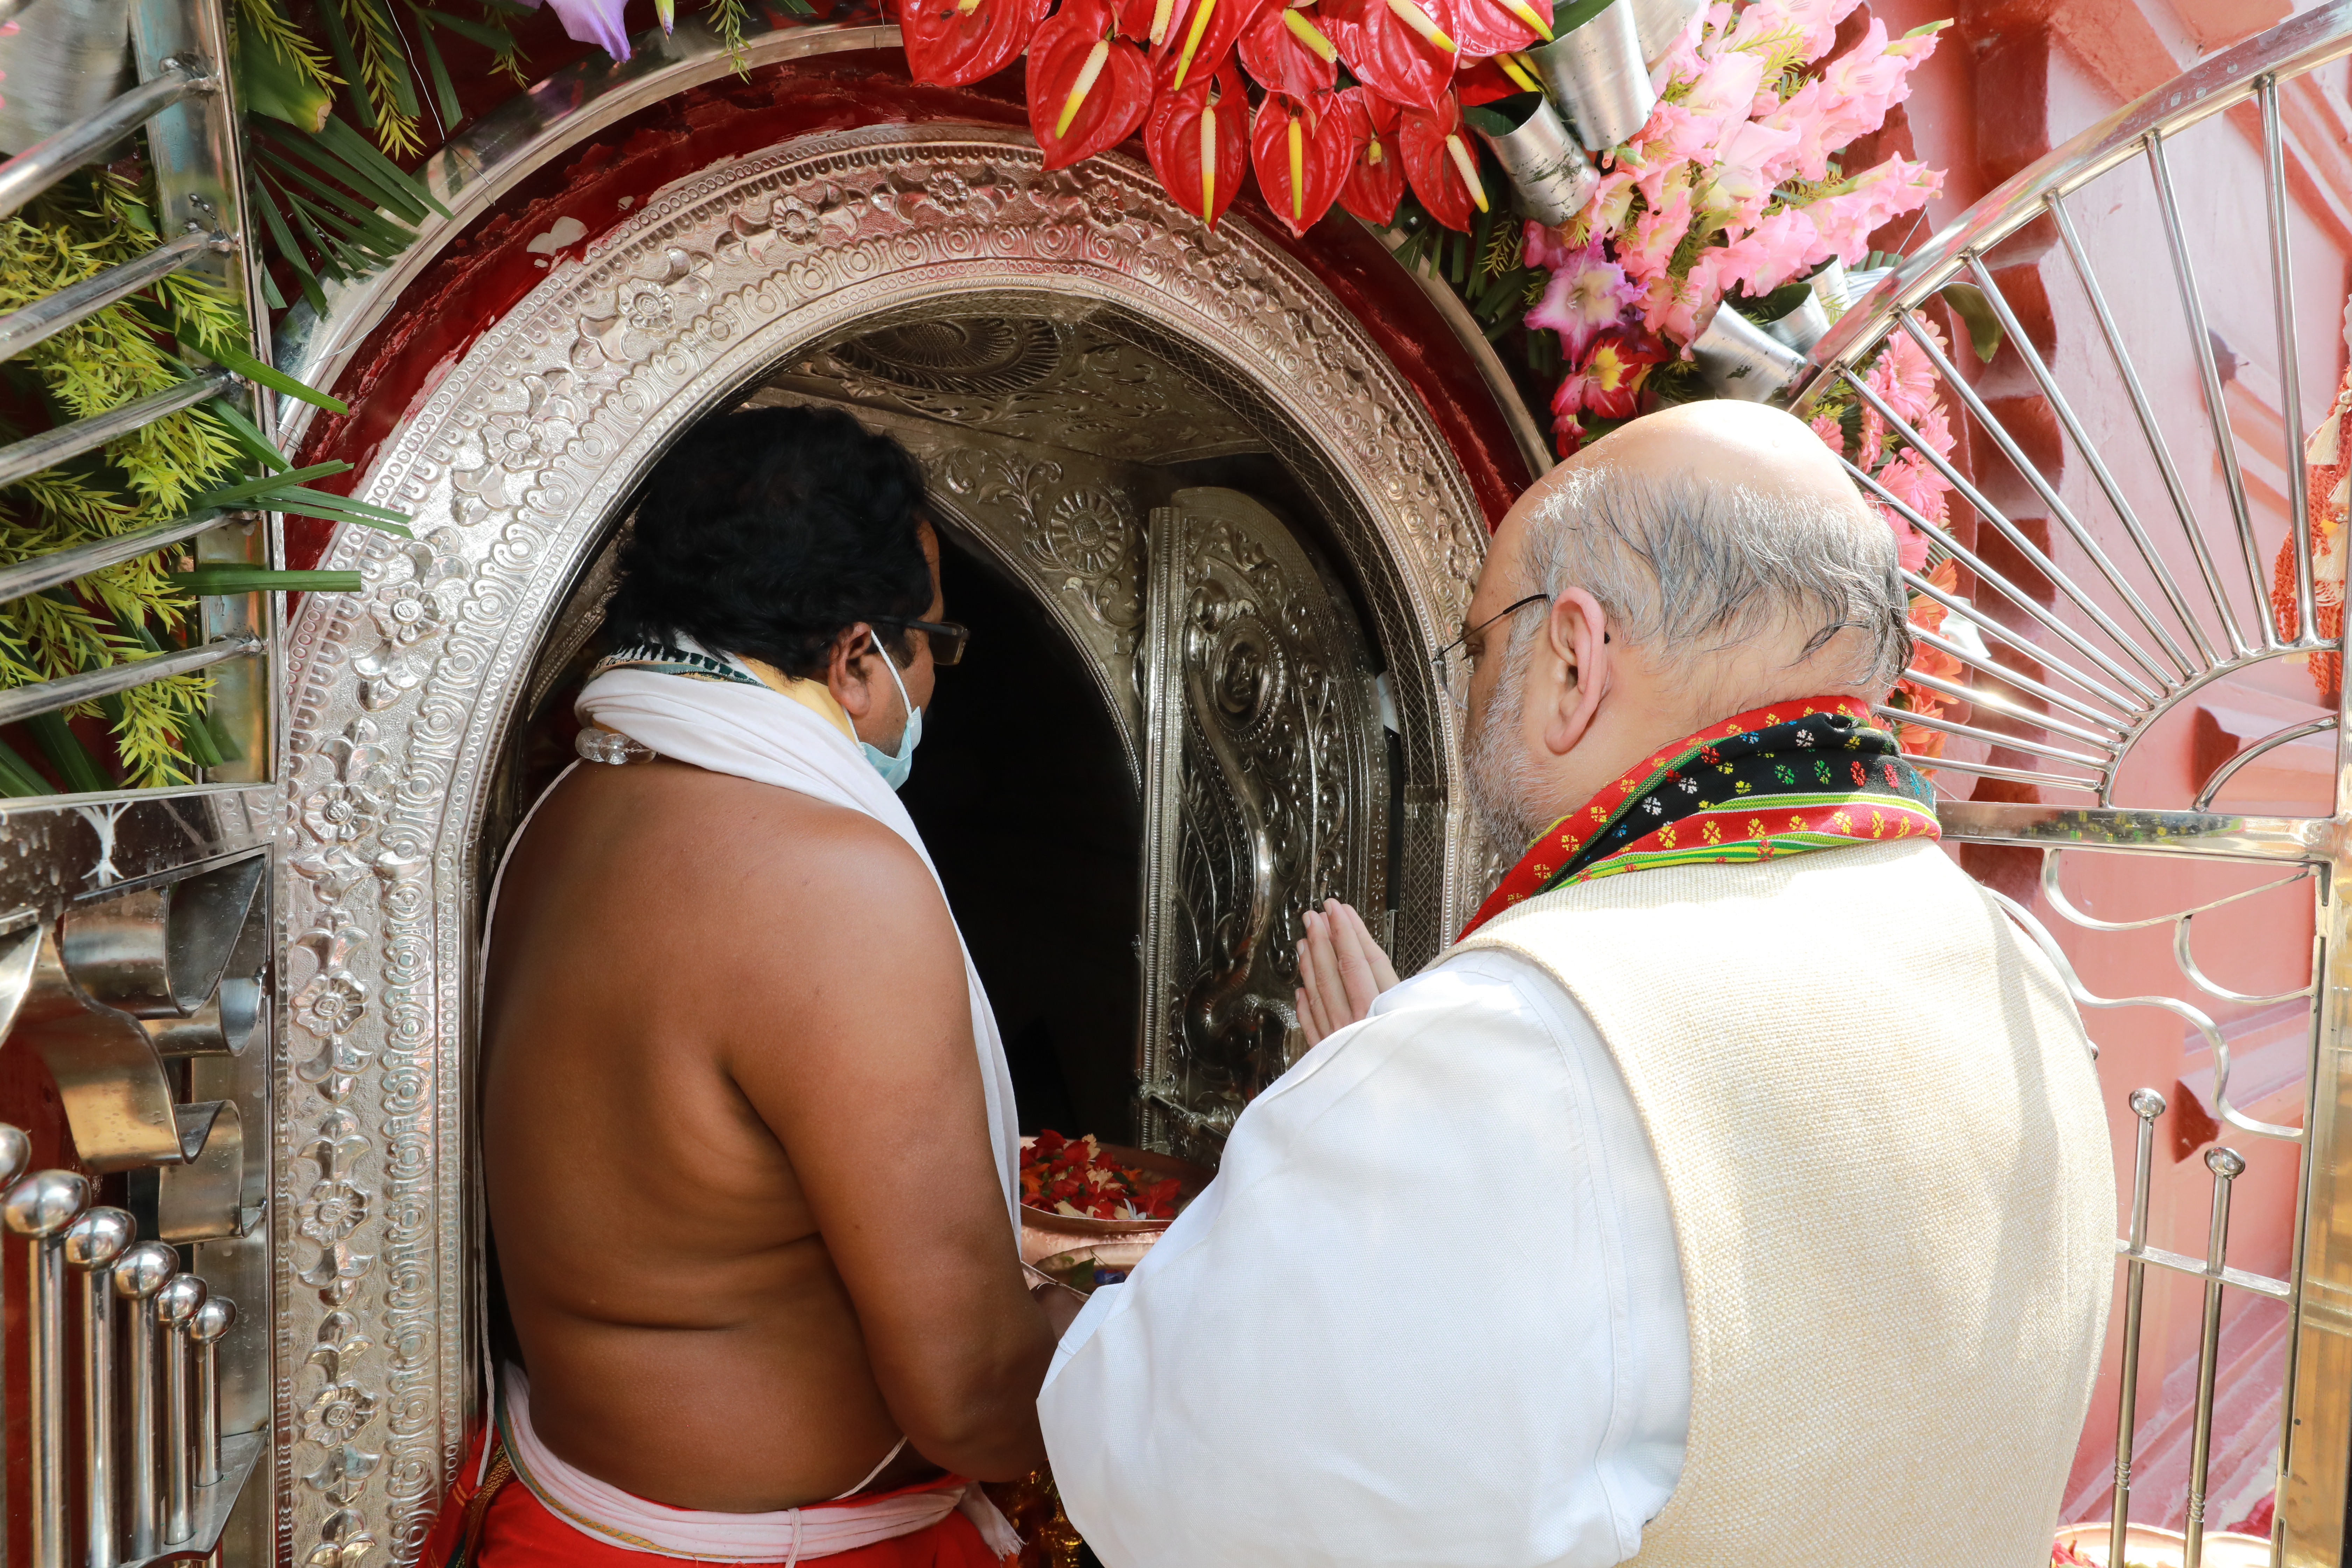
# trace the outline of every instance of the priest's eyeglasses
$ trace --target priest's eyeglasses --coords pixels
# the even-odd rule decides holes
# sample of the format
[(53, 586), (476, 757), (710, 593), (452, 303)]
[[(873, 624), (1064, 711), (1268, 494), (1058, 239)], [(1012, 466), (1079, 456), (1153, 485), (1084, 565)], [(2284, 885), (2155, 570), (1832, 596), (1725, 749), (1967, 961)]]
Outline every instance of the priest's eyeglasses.
[(1476, 661), (1469, 647), (1471, 639), (1528, 606), (1549, 602), (1550, 595), (1538, 592), (1522, 598), (1475, 626), (1432, 656), (1436, 676), (1458, 714), (1467, 715), (1471, 679)]
[(930, 621), (887, 616), (870, 617), (871, 624), (925, 633), (929, 641), (934, 665), (940, 667), (951, 667), (961, 662), (971, 637), (971, 628), (960, 623)]

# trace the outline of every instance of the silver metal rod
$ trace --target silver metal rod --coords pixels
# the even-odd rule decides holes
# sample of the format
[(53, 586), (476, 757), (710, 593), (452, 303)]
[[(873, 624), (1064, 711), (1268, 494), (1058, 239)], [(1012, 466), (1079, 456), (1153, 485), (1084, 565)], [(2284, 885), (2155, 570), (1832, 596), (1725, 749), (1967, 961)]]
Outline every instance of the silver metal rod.
[(88, 1568), (110, 1568), (121, 1556), (120, 1524), (114, 1507), (119, 1481), (114, 1458), (118, 1421), (116, 1316), (109, 1270), (135, 1237), (135, 1220), (124, 1210), (101, 1206), (86, 1212), (65, 1234), (66, 1260), (80, 1276), (83, 1336), (83, 1482)]
[[(2041, 668), (2054, 674), (2124, 715), (2137, 715), (2144, 710), (2055, 657), (2046, 648), (2029, 641), (1969, 603), (1917, 574), (1906, 571), (1903, 579), (1914, 594), (1924, 595)], [(2068, 702), (2071, 710), (2105, 724), (2112, 721), (2079, 703)], [(2128, 719), (2116, 728), (2127, 731), (2131, 726)]]
[(196, 1434), (195, 1447), (196, 1482), (199, 1487), (217, 1486), (223, 1476), (219, 1386), (219, 1342), (236, 1321), (235, 1302), (216, 1295), (205, 1300), (188, 1327), (187, 1335), (194, 1348), (196, 1362)]
[(233, 658), (259, 651), (263, 645), (258, 638), (242, 636), (191, 648), (58, 679), (0, 691), (0, 726), (29, 717), (107, 696), (171, 676), (191, 672)]
[[(2134, 1447), (2146, 1262), (2134, 1255), (2126, 1260), (2115, 1478), (2108, 1562), (2117, 1564), (2125, 1563), (2131, 1467)], [(2154, 1125), (2167, 1107), (2163, 1097), (2153, 1089), (2143, 1088), (2133, 1090), (2127, 1101), (2137, 1119), (2135, 1169), (2128, 1242), (2135, 1253), (2145, 1246), (2148, 1220)]]
[(2088, 642), (2080, 633), (1960, 543), (1955, 536), (1930, 521), (1891, 493), (1872, 476), (1841, 457), (1848, 474), (1882, 503), (1893, 507), (1913, 526), (1968, 568), (1982, 584), (1990, 586), (2140, 696), (2126, 705), (2126, 710), (2136, 714), (2147, 712), (2157, 698), (2112, 658)]
[(108, 102), (100, 111), (42, 140), (0, 166), (0, 217), (7, 216), (71, 172), (101, 157), (117, 141), (157, 113), (193, 92), (216, 90), (217, 83), (205, 64), (176, 58), (165, 61), (162, 71), (154, 78)]
[(1915, 312), (1905, 310), (1898, 319), (1904, 331), (1929, 359), (1939, 375), (1950, 385), (1973, 417), (2076, 542), (2184, 677), (2195, 674), (2198, 665), (2181, 647), (2053, 486), (1997, 419), (1971, 384), (1962, 377), (1929, 335), (1922, 330)]
[[(1922, 438), (1864, 379), (1848, 371), (1843, 377), (1898, 437), (1918, 451), (1987, 522), (1991, 523), (2034, 567), (2167, 690), (2179, 686), (2172, 674), (2150, 657), (2108, 616), (2078, 589), (2050, 557), (1985, 498), (1964, 474)], [(2092, 645), (2084, 641), (2078, 646), (2152, 704), (2160, 694), (2147, 688), (2118, 664), (2097, 653)]]
[[(1873, 710), (1890, 719), (1957, 736), (1981, 741), (1996, 748), (2014, 750), (2056, 761), (2063, 761), (2103, 772), (2112, 764), (2112, 756), (2102, 759), (1948, 720), (1898, 709), (1877, 706)], [(2097, 778), (2082, 781), (2084, 786), (2096, 788)]]
[(219, 509), (206, 509), (180, 519), (36, 557), (0, 571), (0, 603), (20, 598), (184, 541), (221, 523), (232, 514)]
[[(2185, 1568), (2201, 1568), (2206, 1497), (2208, 1484), (2223, 1281), (2210, 1277), (2205, 1284), (2186, 1523)], [(2215, 1177), (2209, 1232), (2208, 1268), (2217, 1277), (2223, 1265), (2232, 1181), (2245, 1170), (2245, 1161), (2233, 1150), (2219, 1146), (2208, 1152), (2204, 1161)]]
[(1972, 253), (1967, 258), (1970, 272), (2032, 375), (2080, 455), (2084, 458), (2110, 504), (2206, 663), (2219, 658), (2201, 620), (2196, 616), (2124, 492), (2028, 334), (2019, 321), (1980, 255)]
[(1974, 703), (1987, 703), (2063, 732), (2108, 745), (2126, 732), (2127, 728), (1990, 658), (1981, 657), (1957, 642), (1913, 623), (1910, 627), (1915, 641), (1955, 658), (1978, 675), (1990, 678), (2114, 731), (2115, 737), (2102, 736), (2053, 721), (2046, 713), (2034, 713), (2005, 699), (1996, 699), (1978, 687), (1965, 687), (1927, 676), (1915, 668), (1906, 672), (1906, 678), (1935, 689), (1963, 697)]
[[(2010, 782), (2096, 794), (2099, 781), (2036, 772), (1988, 763), (1970, 763), (1945, 758), (1913, 755), (1907, 758), (1913, 766), (1924, 772), (1956, 771), (1975, 776), (2001, 779)], [(1904, 721), (1916, 721), (1915, 717), (1906, 715)]]
[(2234, 653), (2242, 655), (2252, 650), (2223, 586), (2187, 491), (2154, 411), (2069, 213), (2060, 195), (2053, 190), (2045, 200), (2080, 280), (2092, 305), (2178, 519), (2197, 562), (2201, 576)]
[(65, 1231), (89, 1205), (89, 1182), (78, 1173), (48, 1169), (26, 1177), (7, 1191), (0, 1211), (8, 1230), (28, 1240), (29, 1397), (31, 1407), (28, 1426), (31, 1507), (31, 1552), (33, 1568), (66, 1568), (72, 1535), (66, 1473), (68, 1448)]
[(110, 304), (150, 285), (210, 251), (234, 251), (236, 243), (224, 234), (191, 232), (0, 318), (0, 360), (20, 353)]
[(240, 380), (232, 371), (214, 370), (159, 393), (0, 447), (0, 486), (8, 485), (88, 451), (164, 416), (236, 389)]
[[(1906, 671), (1904, 679), (1916, 685), (1970, 704), (1973, 708), (2032, 726), (2051, 730), (2111, 752), (2119, 744), (2119, 740), (2085, 731), (1996, 693), (1930, 675), (1915, 668)], [(1998, 679), (2007, 679), (2007, 672), (1995, 663), (1975, 661), (1965, 650), (1926, 630), (1913, 626), (1914, 639), (1959, 658), (1969, 669)]]
[(2280, 355), (2281, 408), (2286, 446), (2284, 459), (2288, 479), (2290, 520), (2294, 548), (2297, 641), (2315, 637), (2315, 595), (2302, 413), (2298, 343), (2294, 321), (2292, 255), (2277, 79), (2274, 74), (2263, 78), (2259, 95), (2263, 126), (2265, 184), (2272, 254), (2275, 319)]
[(130, 1478), (131, 1558), (143, 1559), (155, 1555), (162, 1546), (162, 1508), (159, 1484), (161, 1432), (158, 1412), (157, 1322), (151, 1303), (179, 1267), (176, 1251), (161, 1242), (145, 1242), (132, 1247), (116, 1263), (110, 1278), (115, 1292), (128, 1302), (130, 1437), (126, 1464)]
[(156, 1296), (152, 1312), (165, 1342), (164, 1451), (166, 1484), (165, 1544), (187, 1540), (194, 1531), (192, 1446), (195, 1438), (190, 1402), (190, 1360), (187, 1330), (207, 1295), (205, 1281), (191, 1273), (175, 1275)]
[(2226, 489), (2256, 610), (2263, 616), (2263, 642), (2274, 647), (2281, 639), (2268, 613), (2267, 576), (2260, 561), (2245, 486), (2197, 279), (2180, 221), (2160, 132), (2151, 132), (2145, 140), (2147, 156), (2158, 194), (2178, 288), (2190, 334), (2210, 426), (2221, 462)]
[(2336, 728), (2336, 718), (2331, 716), (2288, 728), (2265, 737), (2227, 761), (2207, 780), (2193, 802), (2194, 809), (2204, 811), (2231, 776), (2243, 767), (2279, 746)]

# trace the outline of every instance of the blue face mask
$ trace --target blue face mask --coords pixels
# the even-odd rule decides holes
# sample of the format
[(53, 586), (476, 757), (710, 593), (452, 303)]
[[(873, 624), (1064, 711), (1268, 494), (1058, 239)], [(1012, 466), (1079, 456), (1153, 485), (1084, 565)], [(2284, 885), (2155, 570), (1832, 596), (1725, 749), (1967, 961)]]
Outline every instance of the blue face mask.
[(876, 637), (874, 645), (898, 689), (908, 717), (897, 753), (887, 753), (870, 743), (861, 741), (859, 746), (871, 765), (893, 791), (901, 790), (910, 776), (914, 753), (921, 737), (923, 711), (913, 706), (893, 660)]

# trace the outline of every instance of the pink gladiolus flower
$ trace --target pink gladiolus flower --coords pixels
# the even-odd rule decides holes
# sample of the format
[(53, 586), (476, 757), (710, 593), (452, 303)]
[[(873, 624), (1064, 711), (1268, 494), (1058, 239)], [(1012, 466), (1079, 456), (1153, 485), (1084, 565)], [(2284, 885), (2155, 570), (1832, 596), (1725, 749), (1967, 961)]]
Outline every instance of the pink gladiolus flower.
[[(1759, 57), (1739, 51), (1726, 51), (1714, 58), (1682, 105), (1688, 116), (1713, 128), (1706, 145), (1717, 148), (1738, 127), (1747, 122), (1748, 110), (1761, 84), (1763, 62)], [(1709, 153), (1693, 153), (1703, 161), (1712, 161)]]
[(1805, 210), (1784, 209), (1763, 219), (1752, 233), (1733, 244), (1704, 253), (1692, 269), (1695, 283), (1705, 268), (1706, 286), (1720, 291), (1737, 285), (1752, 298), (1765, 295), (1822, 258), (1822, 249), (1818, 233)]
[(1940, 189), (1943, 174), (1922, 163), (1907, 162), (1897, 155), (1861, 174), (1847, 191), (1818, 200), (1802, 209), (1813, 217), (1826, 251), (1850, 266), (1860, 262), (1869, 253), (1871, 235), (1891, 219), (1921, 207)]
[(1833, 416), (1823, 414), (1814, 417), (1810, 423), (1811, 429), (1832, 453), (1843, 457), (1845, 450), (1845, 441), (1839, 420)]
[(1523, 258), (1528, 266), (1556, 268), (1566, 264), (1575, 250), (1562, 243), (1559, 232), (1532, 220), (1527, 220), (1523, 232)]
[(1759, 0), (1745, 9), (1725, 37), (1723, 47), (1747, 50), (1763, 46), (1794, 29), (1798, 34), (1794, 58), (1807, 62), (1817, 58), (1833, 44), (1837, 25), (1854, 9), (1859, 0)]
[[(1696, 335), (1696, 316), (1702, 304), (1694, 290), (1663, 271), (1649, 279), (1641, 300), (1643, 329), (1685, 344)], [(1705, 305), (1713, 305), (1713, 298), (1704, 301)]]
[(1825, 178), (1828, 156), (1855, 138), (1878, 129), (1891, 107), (1909, 97), (1909, 73), (1935, 51), (1935, 34), (1889, 42), (1883, 22), (1874, 18), (1863, 39), (1822, 70), (1771, 117), (1772, 125), (1800, 131), (1801, 151), (1796, 167), (1808, 180)]
[(1687, 233), (1692, 216), (1691, 194), (1686, 187), (1678, 186), (1669, 199), (1637, 219), (1630, 243), (1620, 237), (1620, 259), (1627, 277), (1645, 281), (1664, 272), (1672, 256)]
[(1601, 242), (1597, 237), (1580, 250), (1569, 253), (1562, 263), (1555, 265), (1543, 297), (1524, 317), (1529, 326), (1559, 331), (1564, 354), (1572, 362), (1581, 362), (1597, 336), (1616, 323), (1628, 305), (1641, 299), (1641, 288), (1628, 280), (1624, 268), (1608, 259)]

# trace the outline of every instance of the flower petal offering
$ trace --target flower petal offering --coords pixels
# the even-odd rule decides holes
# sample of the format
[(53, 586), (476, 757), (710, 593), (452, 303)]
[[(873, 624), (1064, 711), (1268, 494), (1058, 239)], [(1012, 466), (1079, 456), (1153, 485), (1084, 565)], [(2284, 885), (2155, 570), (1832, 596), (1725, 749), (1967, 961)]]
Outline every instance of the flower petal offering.
[(1022, 1202), (1025, 1207), (1069, 1217), (1119, 1221), (1165, 1221), (1175, 1217), (1182, 1191), (1182, 1183), (1174, 1176), (1156, 1180), (1143, 1172), (1113, 1160), (1092, 1134), (1072, 1140), (1050, 1129), (1024, 1142), (1021, 1173)]

